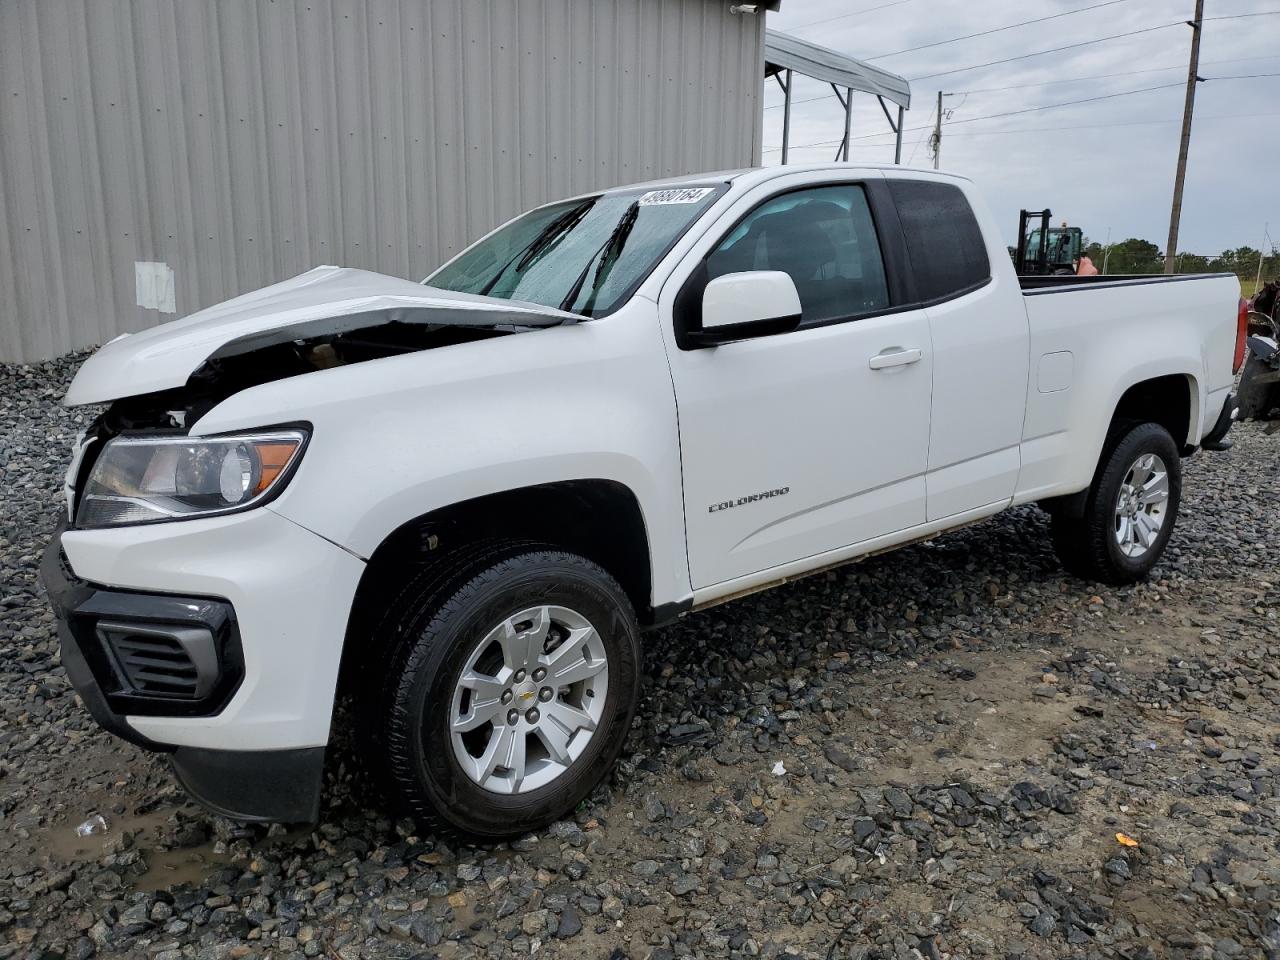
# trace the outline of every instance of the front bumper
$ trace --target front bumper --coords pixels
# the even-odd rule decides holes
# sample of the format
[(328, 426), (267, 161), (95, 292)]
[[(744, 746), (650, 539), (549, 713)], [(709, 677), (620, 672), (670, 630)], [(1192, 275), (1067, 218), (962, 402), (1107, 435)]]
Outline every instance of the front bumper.
[[(59, 524), (44, 552), (40, 575), (56, 619), (61, 662), (73, 686), (96, 722), (113, 734), (150, 750), (171, 750), (171, 747), (155, 743), (128, 726), (123, 715), (109, 703), (106, 691), (108, 684), (118, 691), (119, 684), (104, 683), (90, 665), (90, 656), (100, 668), (107, 660), (106, 651), (97, 647), (94, 617), (80, 611), (98, 598), (118, 596), (96, 588), (72, 574), (61, 549), (61, 538), (65, 526), (64, 522)], [(78, 634), (84, 637), (90, 652), (88, 657)], [(73, 621), (80, 628), (73, 632)]]
[[(64, 667), (91, 714), (104, 728), (147, 749), (168, 752), (180, 780), (195, 797), (221, 813), (241, 819), (292, 821), (315, 819), (322, 769), (347, 618), (364, 562), (266, 509), (228, 517), (94, 531), (58, 530), (44, 555), (41, 573), (57, 618)], [(189, 653), (176, 681), (166, 671), (180, 650)], [(157, 653), (145, 645), (157, 638), (170, 648)]]

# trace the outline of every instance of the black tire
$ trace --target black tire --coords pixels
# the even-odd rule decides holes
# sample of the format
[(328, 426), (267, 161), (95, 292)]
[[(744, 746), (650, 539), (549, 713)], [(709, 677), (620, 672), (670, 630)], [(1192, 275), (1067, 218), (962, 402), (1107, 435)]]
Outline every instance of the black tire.
[[(1181, 492), (1181, 463), (1177, 446), (1168, 431), (1161, 425), (1147, 422), (1128, 426), (1113, 432), (1105, 449), (1081, 516), (1076, 517), (1060, 512), (1051, 515), (1051, 530), (1053, 546), (1064, 567), (1071, 573), (1084, 579), (1115, 585), (1131, 584), (1145, 578), (1161, 557), (1176, 524)], [(1168, 475), (1168, 493), (1164, 521), (1154, 542), (1138, 557), (1126, 556), (1116, 539), (1116, 508), (1121, 486), (1130, 468), (1140, 456), (1155, 453), (1165, 464)]]
[[(571, 812), (609, 772), (623, 746), (638, 698), (640, 679), (639, 633), (635, 615), (625, 592), (606, 571), (581, 556), (555, 550), (525, 548), (471, 573), (442, 591), (438, 585), (404, 601), (384, 625), (396, 638), (379, 692), (366, 685), (363, 708), (380, 757), (384, 782), (426, 828), (485, 840), (506, 839), (539, 829)], [(455, 757), (449, 731), (453, 689), (468, 655), (489, 630), (523, 608), (545, 604), (566, 606), (583, 614), (603, 640), (608, 659), (608, 686), (600, 722), (579, 757), (551, 783), (525, 793), (501, 794), (484, 789), (465, 773)]]
[(1246, 356), (1237, 391), (1238, 418), (1240, 421), (1265, 419), (1275, 406), (1279, 395), (1275, 384), (1258, 384), (1254, 382), (1258, 376), (1271, 372), (1270, 366), (1250, 351)]

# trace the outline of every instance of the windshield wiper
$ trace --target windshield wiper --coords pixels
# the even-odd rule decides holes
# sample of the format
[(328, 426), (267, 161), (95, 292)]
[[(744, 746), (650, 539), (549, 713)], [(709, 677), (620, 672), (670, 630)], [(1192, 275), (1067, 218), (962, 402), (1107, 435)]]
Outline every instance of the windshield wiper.
[(488, 295), (515, 262), (517, 273), (522, 272), (551, 250), (558, 241), (580, 223), (596, 202), (598, 197), (588, 199), (559, 215), (549, 222), (530, 243), (516, 252), (479, 291), (479, 295)]
[(592, 265), (598, 255), (599, 260), (588, 298), (579, 312), (589, 317), (594, 304), (595, 297), (617, 261), (638, 219), (639, 211), (639, 202), (633, 200), (605, 242), (588, 261), (564, 299), (560, 302), (560, 309), (568, 311), (581, 292)]

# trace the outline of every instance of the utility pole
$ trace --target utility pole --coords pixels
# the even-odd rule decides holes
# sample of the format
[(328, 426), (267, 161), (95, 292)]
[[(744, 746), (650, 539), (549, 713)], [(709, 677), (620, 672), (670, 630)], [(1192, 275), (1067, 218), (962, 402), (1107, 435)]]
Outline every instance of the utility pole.
[(942, 106), (943, 92), (940, 90), (937, 95), (937, 103), (935, 127), (933, 135), (933, 155), (934, 161), (933, 166), (935, 170), (939, 168), (941, 144), (942, 112)]
[(791, 113), (792, 103), (793, 72), (790, 68), (785, 71), (785, 82), (775, 73), (775, 78), (782, 87), (785, 96), (784, 105), (783, 126), (781, 152), (781, 164), (786, 165), (788, 161), (790, 134)]
[(1188, 79), (1184, 107), (1184, 112), (1171, 213), (1170, 227), (1165, 260), (1165, 274), (1175, 273), (1177, 245), (1184, 184), (1190, 141), (1196, 86), (1200, 79), (1198, 75), (1198, 62), (1203, 20), (1204, 0), (1196, 0), (1194, 21), (1187, 21), (1193, 30)]
[(1262, 241), (1260, 245), (1260, 252), (1258, 269), (1255, 284), (1255, 293), (1261, 289), (1263, 265), (1265, 260), (1267, 243), (1270, 237), (1269, 232), (1269, 223), (1264, 223), (1264, 232)]

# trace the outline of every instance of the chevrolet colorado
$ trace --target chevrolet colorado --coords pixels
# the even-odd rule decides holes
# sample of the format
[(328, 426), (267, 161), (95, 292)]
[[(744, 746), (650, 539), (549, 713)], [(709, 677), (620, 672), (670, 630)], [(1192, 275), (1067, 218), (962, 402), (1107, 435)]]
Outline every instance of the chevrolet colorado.
[(231, 817), (298, 821), (316, 816), (335, 700), (349, 693), (366, 755), (410, 812), (434, 826), (488, 839), (522, 833), (567, 814), (606, 773), (621, 750), (639, 695), (642, 627), (1033, 502), (1049, 511), (1053, 543), (1069, 571), (1113, 584), (1138, 580), (1157, 562), (1177, 521), (1183, 456), (1226, 447), (1244, 327), (1234, 276), (1018, 279), (990, 214), (966, 179), (916, 170), (822, 165), (721, 173), (604, 191), (538, 208), (493, 231), (420, 283), (328, 266), (104, 346), (81, 366), (64, 402), (107, 405), (79, 443), (66, 476), (67, 513), (42, 562), (69, 677), (100, 724), (143, 747), (167, 752), (189, 792)]

